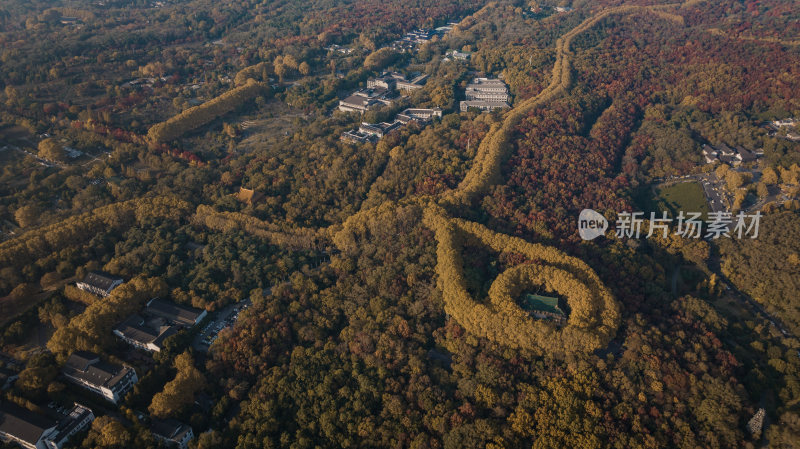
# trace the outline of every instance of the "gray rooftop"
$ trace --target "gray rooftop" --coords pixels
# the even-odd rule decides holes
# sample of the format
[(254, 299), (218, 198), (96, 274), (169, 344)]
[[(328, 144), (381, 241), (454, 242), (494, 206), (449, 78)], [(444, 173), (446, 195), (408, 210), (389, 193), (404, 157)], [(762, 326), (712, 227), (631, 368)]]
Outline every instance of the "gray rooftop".
[(108, 290), (116, 280), (122, 280), (112, 276), (106, 273), (98, 272), (89, 272), (83, 282), (94, 287), (98, 288), (102, 290)]
[(131, 368), (112, 364), (100, 361), (99, 357), (92, 353), (84, 351), (77, 351), (70, 356), (61, 371), (66, 375), (73, 377), (94, 385), (110, 388), (126, 376), (130, 372)]
[(0, 433), (11, 435), (32, 445), (35, 445), (45, 431), (55, 427), (57, 423), (56, 421), (23, 408), (9, 402), (3, 402), (0, 406)]
[(197, 308), (178, 305), (172, 302), (156, 298), (151, 300), (145, 309), (145, 313), (161, 317), (167, 320), (177, 324), (188, 326), (193, 326), (205, 311)]
[(174, 419), (163, 419), (165, 420), (153, 419), (151, 426), (151, 432), (155, 435), (164, 439), (180, 441), (187, 432), (191, 431), (190, 427)]

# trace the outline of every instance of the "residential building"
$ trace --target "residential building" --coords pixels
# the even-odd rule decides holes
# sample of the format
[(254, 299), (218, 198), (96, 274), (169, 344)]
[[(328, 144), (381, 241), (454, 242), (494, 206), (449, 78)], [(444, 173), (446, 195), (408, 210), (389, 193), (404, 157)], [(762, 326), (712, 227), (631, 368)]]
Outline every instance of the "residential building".
[(137, 374), (132, 367), (116, 365), (104, 362), (94, 353), (83, 351), (75, 351), (67, 360), (62, 370), (63, 375), (72, 382), (88, 390), (101, 395), (110, 401), (116, 403), (129, 391), (138, 380)]
[(445, 27), (441, 30), (443, 31), (426, 29), (416, 29), (405, 34), (402, 38), (391, 43), (390, 47), (395, 50), (401, 52), (415, 52), (417, 45), (430, 41), (434, 36), (443, 34), (449, 30)]
[(76, 283), (76, 287), (80, 289), (97, 295), (102, 297), (106, 297), (110, 295), (111, 291), (123, 283), (122, 279), (114, 277), (106, 273), (98, 272), (91, 272), (84, 277), (84, 280)]
[(721, 144), (715, 145), (715, 146), (720, 156), (727, 156), (734, 157), (736, 154), (735, 150), (731, 148), (727, 145), (723, 143), (719, 143)]
[(433, 30), (420, 28), (409, 32), (403, 37), (403, 40), (420, 44), (429, 41), (433, 37), (435, 33)]
[(776, 129), (783, 127), (792, 127), (796, 126), (797, 122), (798, 121), (793, 118), (784, 118), (786, 119), (776, 120), (771, 123)]
[(186, 327), (191, 327), (199, 323), (207, 316), (207, 311), (201, 309), (179, 305), (169, 301), (163, 300), (159, 298), (154, 298), (148, 302), (144, 311), (148, 315), (160, 317), (175, 325)]
[(340, 101), (339, 102), (338, 110), (345, 112), (354, 112), (363, 113), (380, 105), (379, 101), (366, 97), (353, 94)]
[(471, 108), (477, 108), (483, 111), (491, 111), (497, 109), (511, 108), (509, 104), (505, 102), (499, 101), (470, 100), (466, 101), (460, 101), (460, 111), (465, 112)]
[(94, 419), (93, 412), (88, 408), (76, 403), (67, 415), (57, 419), (42, 415), (23, 408), (9, 402), (5, 402), (0, 405), (0, 441), (8, 443), (16, 443), (27, 449), (61, 449), (70, 437), (86, 428)]
[(405, 77), (400, 74), (384, 72), (379, 77), (375, 78), (369, 78), (367, 81), (367, 88), (372, 89), (377, 89), (394, 90), (396, 86), (398, 79), (405, 80)]
[(173, 419), (160, 420), (154, 419), (151, 424), (151, 432), (154, 437), (168, 445), (175, 446), (181, 449), (186, 449), (189, 443), (194, 437), (193, 431), (191, 427)]
[(420, 74), (409, 81), (403, 74), (396, 72), (383, 72), (380, 77), (367, 79), (367, 88), (372, 89), (382, 89), (388, 91), (397, 90), (405, 94), (408, 94), (414, 91), (422, 88), (428, 77), (426, 74)]
[(396, 88), (402, 93), (406, 95), (412, 93), (417, 90), (421, 89), (424, 85), (428, 78), (428, 74), (420, 74), (410, 80), (403, 79), (396, 82)]
[(403, 53), (407, 53), (405, 52), (411, 53), (415, 52), (416, 48), (416, 42), (403, 40), (400, 40), (392, 42), (391, 47), (394, 50)]
[(706, 163), (714, 163), (719, 161), (718, 157), (718, 153), (713, 146), (704, 144), (702, 148), (702, 152)]
[(49, 449), (61, 449), (70, 438), (77, 433), (81, 432), (89, 426), (95, 417), (91, 409), (75, 402), (72, 408), (65, 417), (59, 420), (55, 430), (55, 434), (49, 438)]
[(733, 148), (723, 143), (716, 145), (712, 145), (704, 144), (702, 148), (702, 153), (706, 163), (710, 163), (721, 162), (733, 166), (737, 166), (743, 163), (751, 162), (755, 161), (758, 157), (763, 156), (763, 150), (750, 151), (741, 146), (737, 146)]
[(345, 112), (355, 112), (362, 113), (375, 108), (385, 105), (391, 105), (396, 96), (392, 91), (382, 88), (369, 88), (359, 90), (339, 102), (338, 109)]
[(46, 438), (55, 432), (57, 422), (47, 417), (35, 413), (8, 402), (5, 402), (0, 405), (0, 440), (7, 443), (11, 442), (16, 443), (25, 448), (32, 449), (43, 449), (47, 448)]
[(442, 110), (439, 108), (426, 109), (422, 108), (409, 108), (396, 115), (395, 120), (391, 122), (384, 122), (373, 124), (362, 122), (358, 129), (342, 133), (340, 140), (350, 143), (360, 143), (375, 142), (387, 134), (396, 129), (413, 121), (422, 124), (430, 123), (434, 117), (442, 117)]
[(498, 102), (507, 102), (509, 99), (508, 89), (504, 82), (498, 79), (479, 78), (475, 78), (471, 83), (466, 86), (465, 95), (467, 101), (476, 100)]
[(377, 137), (371, 134), (366, 134), (361, 132), (357, 130), (353, 130), (349, 131), (346, 131), (341, 134), (340, 139), (341, 140), (348, 143), (355, 143), (357, 144), (362, 143), (375, 142), (379, 139)]
[(741, 146), (737, 146), (735, 147), (737, 154), (737, 159), (744, 163), (751, 162), (755, 161), (757, 159), (757, 155), (753, 152), (746, 149)]
[(373, 135), (379, 139), (381, 138), (390, 132), (400, 127), (402, 123), (395, 121), (391, 123), (386, 122), (382, 122), (377, 124), (370, 124), (363, 121), (358, 130), (358, 131), (363, 134)]
[(126, 342), (137, 348), (153, 352), (158, 352), (163, 348), (164, 340), (173, 335), (180, 329), (176, 326), (171, 326), (165, 319), (160, 317), (150, 317), (146, 318), (137, 314), (133, 314), (113, 329), (113, 333)]
[(470, 59), (471, 55), (471, 53), (467, 52), (462, 52), (455, 50), (451, 50), (446, 53), (446, 57), (448, 58), (452, 58), (454, 60), (466, 61)]
[(477, 108), (483, 111), (491, 111), (495, 109), (506, 108), (511, 107), (508, 103), (509, 98), (508, 89), (504, 82), (498, 79), (480, 78), (475, 78), (472, 82), (468, 84), (465, 90), (465, 95), (466, 101), (460, 101), (460, 109), (462, 112), (466, 111), (470, 108)]
[(427, 109), (415, 108), (406, 109), (396, 116), (396, 121), (406, 124), (411, 121), (415, 121), (423, 123), (430, 122), (435, 117), (442, 118), (442, 110), (438, 108)]
[(343, 54), (349, 54), (355, 51), (351, 48), (343, 47), (337, 44), (332, 44), (327, 47), (324, 49), (330, 52), (337, 52)]

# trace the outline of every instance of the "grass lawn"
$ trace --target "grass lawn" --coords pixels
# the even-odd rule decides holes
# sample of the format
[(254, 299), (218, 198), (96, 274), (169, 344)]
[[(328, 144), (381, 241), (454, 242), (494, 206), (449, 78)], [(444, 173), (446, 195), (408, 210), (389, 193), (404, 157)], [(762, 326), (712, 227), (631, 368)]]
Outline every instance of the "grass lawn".
[(709, 209), (701, 184), (694, 182), (684, 182), (661, 188), (655, 189), (656, 196), (651, 201), (652, 211), (658, 213), (665, 210), (669, 212), (670, 217), (675, 218), (681, 210), (685, 213), (692, 212), (701, 212), (702, 219), (706, 220)]

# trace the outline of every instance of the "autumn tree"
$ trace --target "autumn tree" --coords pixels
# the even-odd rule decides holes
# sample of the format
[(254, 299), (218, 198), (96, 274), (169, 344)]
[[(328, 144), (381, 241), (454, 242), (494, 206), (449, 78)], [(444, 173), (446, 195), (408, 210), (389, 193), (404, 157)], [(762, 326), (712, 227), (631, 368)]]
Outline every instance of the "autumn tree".
[(193, 403), (195, 394), (205, 387), (205, 378), (201, 372), (194, 366), (194, 360), (188, 351), (176, 357), (174, 365), (177, 370), (176, 376), (173, 380), (166, 384), (163, 390), (154, 396), (148, 410), (155, 416), (162, 418), (172, 417), (179, 413), (186, 407)]
[(87, 437), (84, 443), (93, 443), (92, 447), (105, 448), (120, 448), (127, 447), (132, 439), (130, 432), (117, 420), (107, 415), (97, 418), (93, 421)]
[(47, 138), (39, 142), (38, 147), (38, 154), (41, 158), (52, 161), (63, 161), (65, 155), (63, 146), (53, 138)]
[(43, 352), (32, 357), (29, 361), (26, 368), (20, 372), (18, 380), (16, 384), (19, 388), (31, 395), (35, 396), (43, 393), (55, 378), (58, 374), (58, 367), (52, 354)]
[(289, 69), (283, 64), (275, 64), (274, 67), (274, 71), (275, 73), (278, 77), (280, 82), (283, 82), (286, 76), (289, 72)]
[(19, 208), (15, 211), (14, 216), (17, 223), (20, 227), (25, 228), (29, 227), (37, 223), (39, 219), (40, 213), (39, 208), (35, 205), (26, 205)]
[(299, 73), (304, 76), (308, 76), (310, 73), (310, 67), (308, 63), (304, 61), (305, 62), (300, 63), (299, 67), (298, 68)]
[(387, 47), (378, 50), (368, 55), (364, 61), (364, 67), (370, 70), (378, 70), (390, 64), (397, 55), (393, 49)]

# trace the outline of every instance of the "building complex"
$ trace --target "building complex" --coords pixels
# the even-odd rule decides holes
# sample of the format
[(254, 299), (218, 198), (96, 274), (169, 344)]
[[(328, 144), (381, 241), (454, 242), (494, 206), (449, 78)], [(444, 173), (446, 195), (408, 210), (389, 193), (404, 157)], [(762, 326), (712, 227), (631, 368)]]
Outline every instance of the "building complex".
[(480, 78), (475, 78), (472, 82), (467, 85), (465, 91), (465, 101), (460, 101), (460, 109), (463, 113), (471, 108), (476, 108), (485, 111), (491, 111), (497, 109), (509, 108), (510, 106), (508, 102), (510, 98), (506, 84), (502, 81), (498, 79)]
[(113, 329), (113, 333), (126, 342), (137, 348), (152, 352), (159, 352), (163, 348), (165, 340), (176, 333), (182, 328), (192, 327), (206, 317), (207, 311), (190, 307), (182, 306), (156, 298), (149, 301), (142, 313), (131, 315)]
[(122, 284), (124, 280), (112, 276), (106, 273), (98, 272), (89, 272), (82, 281), (76, 283), (76, 287), (80, 289), (102, 297), (106, 297), (110, 295), (111, 291)]
[(9, 402), (2, 402), (0, 406), (0, 441), (7, 443), (15, 443), (27, 449), (61, 449), (71, 436), (86, 429), (94, 419), (94, 415), (91, 409), (77, 403), (65, 415), (61, 415), (56, 418), (39, 414)]
[(62, 374), (70, 381), (88, 390), (99, 394), (115, 404), (129, 391), (138, 380), (137, 374), (132, 367), (116, 365), (101, 361), (98, 355), (84, 351), (75, 351), (67, 360), (62, 369)]
[(391, 122), (384, 122), (373, 124), (362, 122), (358, 129), (344, 132), (341, 136), (341, 140), (350, 143), (358, 143), (375, 142), (390, 132), (401, 127), (411, 122), (416, 122), (424, 125), (430, 123), (434, 117), (442, 118), (442, 110), (439, 108), (426, 109), (418, 108), (409, 108), (396, 115), (395, 120)]
[(759, 157), (763, 155), (763, 150), (750, 151), (740, 146), (736, 146), (733, 148), (723, 143), (715, 145), (704, 144), (702, 148), (702, 152), (704, 159), (707, 164), (715, 163), (719, 162), (733, 166), (737, 166), (743, 163), (753, 162)]

